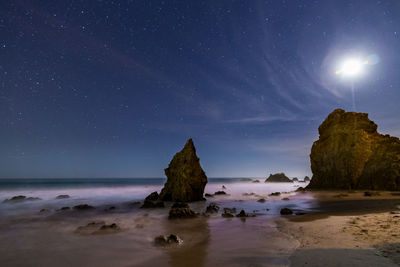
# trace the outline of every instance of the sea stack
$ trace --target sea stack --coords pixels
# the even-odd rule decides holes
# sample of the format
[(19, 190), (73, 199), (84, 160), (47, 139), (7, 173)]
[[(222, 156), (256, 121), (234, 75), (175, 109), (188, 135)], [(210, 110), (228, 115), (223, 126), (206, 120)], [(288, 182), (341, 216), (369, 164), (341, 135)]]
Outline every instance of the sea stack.
[(313, 144), (310, 156), (313, 176), (307, 188), (334, 189), (361, 189), (384, 190), (400, 190), (400, 142), (399, 138), (377, 133), (377, 125), (369, 119), (367, 113), (346, 112), (341, 109), (336, 109), (331, 113), (319, 127), (319, 139)]
[(165, 201), (186, 202), (204, 200), (203, 195), (205, 187), (207, 183), (207, 177), (200, 164), (199, 159), (196, 154), (196, 150), (192, 139), (189, 139), (182, 150), (175, 155), (169, 164), (168, 168), (165, 169), (165, 173), (167, 177), (167, 181), (160, 193), (159, 200)]
[(290, 183), (294, 182), (283, 173), (278, 173), (276, 174), (270, 174), (268, 178), (264, 181), (267, 182), (290, 182)]

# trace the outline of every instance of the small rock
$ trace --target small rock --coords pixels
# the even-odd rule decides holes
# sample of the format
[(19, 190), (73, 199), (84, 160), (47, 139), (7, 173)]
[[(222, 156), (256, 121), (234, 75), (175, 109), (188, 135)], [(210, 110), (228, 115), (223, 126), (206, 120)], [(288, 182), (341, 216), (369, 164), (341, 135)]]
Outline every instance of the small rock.
[(94, 207), (87, 204), (79, 204), (81, 205), (77, 205), (73, 207), (75, 210), (89, 210), (94, 209)]
[(219, 209), (219, 208), (215, 203), (211, 203), (208, 207), (207, 205), (206, 212), (207, 213), (218, 213)]
[(212, 197), (214, 196), (208, 193), (207, 194), (206, 192), (205, 197)]
[(223, 185), (222, 184), (222, 189), (226, 189), (227, 188)]
[(185, 203), (174, 203), (174, 204), (169, 212), (169, 216), (168, 219), (178, 219), (189, 218), (193, 218), (197, 216), (195, 212), (189, 208), (189, 206)]
[(276, 192), (269, 194), (269, 196), (279, 196), (282, 194), (279, 192)]
[(280, 210), (280, 214), (283, 215), (292, 215), (293, 213), (294, 212), (290, 209), (288, 208), (284, 208)]
[(71, 197), (68, 195), (59, 195), (55, 198), (58, 199), (66, 199)]
[(163, 235), (157, 236), (154, 240), (154, 245), (157, 246), (165, 246), (173, 244), (179, 244), (183, 243), (183, 240), (178, 237), (177, 235), (171, 234), (168, 236)]
[(248, 216), (245, 212), (244, 210), (241, 210), (239, 214), (236, 215), (236, 217), (248, 217)]
[(215, 195), (226, 195), (228, 194), (224, 191), (218, 191), (213, 194)]
[(283, 201), (289, 201), (290, 199), (286, 197), (287, 198), (282, 198)]
[(13, 202), (28, 201), (41, 200), (40, 198), (36, 197), (27, 197), (23, 195), (17, 195), (19, 196), (14, 196), (10, 199), (6, 199), (2, 202), (6, 203), (9, 202)]
[(266, 202), (266, 199), (262, 198), (258, 200), (257, 201), (257, 202), (264, 203)]
[(70, 207), (66, 206), (59, 209), (59, 211), (71, 210), (70, 209)]
[(241, 195), (246, 196), (252, 196), (257, 195), (253, 192), (251, 193), (244, 193)]
[(230, 218), (234, 217), (234, 215), (228, 212), (224, 212), (222, 215), (222, 217), (226, 218)]
[(120, 230), (120, 228), (117, 224), (113, 223), (109, 225), (105, 224), (101, 226), (99, 230), (102, 231), (110, 231), (108, 230), (116, 231)]
[(230, 213), (235, 214), (236, 212), (236, 208), (224, 208), (223, 211), (224, 209), (224, 213)]
[(41, 209), (40, 211), (41, 213), (45, 212), (49, 212), (49, 210), (47, 209)]
[(255, 183), (260, 183), (260, 181), (258, 180), (255, 180), (251, 182)]

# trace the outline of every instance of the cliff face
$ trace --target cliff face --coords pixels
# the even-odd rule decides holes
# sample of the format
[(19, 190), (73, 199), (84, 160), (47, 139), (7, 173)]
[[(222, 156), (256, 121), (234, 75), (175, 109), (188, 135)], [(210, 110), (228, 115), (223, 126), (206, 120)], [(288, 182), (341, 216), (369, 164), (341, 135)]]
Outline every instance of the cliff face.
[(372, 121), (368, 119), (368, 114), (364, 113), (346, 112), (341, 109), (336, 109), (331, 113), (319, 127), (319, 139), (313, 144), (310, 157), (313, 176), (308, 188), (364, 189), (383, 190), (400, 190), (400, 139), (386, 135), (382, 135), (377, 132), (377, 125)]
[(200, 164), (199, 159), (196, 154), (196, 150), (193, 143), (192, 139), (189, 139), (182, 150), (175, 155), (169, 165), (165, 170), (165, 173), (167, 177), (167, 181), (160, 194), (159, 199), (165, 201), (178, 201), (185, 202), (203, 200), (204, 189), (207, 182), (207, 177)]

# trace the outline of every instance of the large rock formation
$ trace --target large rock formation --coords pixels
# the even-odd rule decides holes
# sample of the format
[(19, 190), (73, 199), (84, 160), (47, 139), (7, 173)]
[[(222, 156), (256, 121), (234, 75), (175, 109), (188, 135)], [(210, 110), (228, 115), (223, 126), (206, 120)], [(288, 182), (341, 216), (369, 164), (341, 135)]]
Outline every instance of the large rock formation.
[(283, 173), (278, 173), (276, 174), (270, 174), (268, 178), (264, 181), (267, 182), (294, 182)]
[(319, 139), (313, 144), (310, 157), (313, 176), (310, 183), (307, 188), (363, 189), (384, 190), (400, 190), (400, 139), (386, 135), (382, 135), (377, 132), (377, 125), (372, 121), (368, 119), (368, 114), (364, 113), (346, 112), (341, 109), (336, 109), (331, 113), (319, 127)]
[(207, 177), (200, 164), (199, 159), (196, 154), (196, 150), (193, 143), (192, 139), (189, 139), (182, 150), (175, 155), (169, 165), (165, 170), (165, 173), (167, 177), (167, 181), (159, 196), (159, 200), (168, 201), (185, 202), (203, 200), (204, 189), (207, 182)]

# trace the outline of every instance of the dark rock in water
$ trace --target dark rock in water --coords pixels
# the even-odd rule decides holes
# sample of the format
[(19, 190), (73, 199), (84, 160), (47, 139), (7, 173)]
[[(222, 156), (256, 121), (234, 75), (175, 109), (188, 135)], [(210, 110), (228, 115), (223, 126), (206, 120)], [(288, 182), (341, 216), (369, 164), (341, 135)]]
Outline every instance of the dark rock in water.
[(286, 197), (287, 198), (282, 198), (283, 201), (289, 201), (290, 199)]
[(49, 212), (49, 210), (47, 209), (42, 209), (41, 208), (40, 213), (46, 212)]
[(218, 191), (213, 194), (215, 195), (226, 195), (228, 194), (224, 191)]
[(178, 219), (193, 218), (197, 216), (197, 214), (192, 210), (188, 207), (177, 207), (175, 208), (171, 208), (168, 219)]
[(73, 207), (75, 210), (91, 210), (96, 208), (87, 204), (79, 204), (81, 205), (77, 205)]
[(239, 212), (240, 213), (235, 216), (237, 217), (248, 217), (248, 215), (244, 212), (246, 211), (242, 210)]
[(120, 230), (120, 228), (117, 224), (113, 223), (109, 225), (105, 224), (101, 226), (99, 230), (102, 231), (116, 231)]
[(176, 202), (172, 205), (171, 209), (178, 208), (189, 208), (189, 205), (187, 203), (183, 202)]
[(299, 216), (304, 215), (307, 213), (301, 212), (296, 212), (295, 215)]
[(223, 209), (224, 213), (230, 213), (235, 214), (236, 212), (236, 208), (225, 208)]
[(173, 244), (179, 244), (183, 243), (182, 239), (180, 239), (177, 235), (171, 234), (168, 236), (163, 235), (157, 236), (154, 240), (154, 245), (157, 246), (165, 246)]
[(245, 182), (250, 182), (253, 180), (250, 178), (241, 178), (240, 181)]
[(266, 202), (266, 199), (264, 198), (260, 198), (262, 199), (257, 200), (257, 202), (264, 203)]
[(145, 200), (146, 202), (146, 200), (151, 201), (157, 201), (159, 197), (159, 195), (156, 191), (154, 192), (153, 192), (146, 197)]
[(284, 173), (278, 173), (276, 174), (270, 174), (270, 176), (264, 181), (267, 182), (293, 182), (292, 180), (287, 177)]
[(223, 185), (222, 184), (222, 189), (226, 189), (227, 188)]
[(205, 197), (212, 197), (214, 196), (208, 193), (207, 194), (206, 192)]
[(155, 201), (145, 200), (143, 204), (140, 208), (143, 209), (160, 208), (164, 208), (165, 206), (164, 207), (164, 202), (160, 201)]
[(225, 218), (232, 218), (235, 216), (233, 214), (228, 212), (224, 212), (221, 216)]
[(299, 182), (299, 179), (296, 177), (295, 177), (291, 180), (294, 182)]
[(283, 215), (292, 215), (293, 213), (294, 212), (290, 209), (288, 208), (284, 208), (280, 210), (280, 214)]
[(105, 223), (102, 221), (93, 221), (84, 226), (79, 226), (76, 230), (77, 233), (85, 234), (89, 234), (94, 232), (92, 231), (99, 230)]
[(66, 206), (59, 209), (59, 211), (71, 210), (70, 209), (70, 207)]
[(41, 200), (40, 198), (34, 197), (27, 197), (23, 195), (18, 195), (20, 196), (14, 196), (10, 199), (6, 199), (3, 201), (4, 203), (11, 202), (29, 201)]
[(207, 182), (207, 177), (200, 164), (199, 159), (196, 154), (196, 150), (193, 143), (192, 139), (189, 139), (186, 143), (184, 148), (174, 156), (168, 167), (164, 170), (167, 177), (167, 181), (160, 194), (159, 199), (165, 201), (179, 201), (186, 202), (203, 200), (204, 189)]
[(246, 196), (255, 196), (256, 194), (252, 192), (253, 193), (244, 193), (241, 195)]
[(379, 196), (380, 194), (381, 193), (377, 192), (366, 191), (365, 193), (364, 191), (364, 196)]
[(269, 196), (280, 196), (281, 193), (279, 192), (276, 192), (269, 194)]
[(260, 183), (260, 181), (258, 180), (255, 180), (251, 182), (255, 183)]
[(298, 192), (306, 192), (306, 189), (302, 187), (300, 187), (295, 191)]
[(219, 208), (215, 203), (211, 203), (208, 207), (207, 205), (206, 212), (207, 213), (218, 213), (219, 209)]
[(305, 176), (303, 181), (305, 182), (309, 182), (310, 180), (311, 179), (307, 176)]
[(319, 127), (319, 139), (312, 146), (310, 157), (313, 176), (307, 188), (332, 189), (360, 189), (383, 190), (400, 190), (400, 142), (399, 138), (379, 134), (377, 131), (377, 125), (372, 121), (368, 119), (368, 114), (364, 113), (346, 112), (341, 109), (335, 109), (325, 120)]
[(68, 195), (59, 195), (55, 198), (58, 199), (67, 199), (71, 197)]

